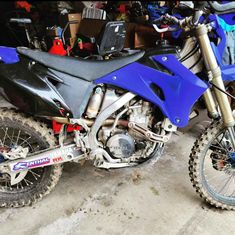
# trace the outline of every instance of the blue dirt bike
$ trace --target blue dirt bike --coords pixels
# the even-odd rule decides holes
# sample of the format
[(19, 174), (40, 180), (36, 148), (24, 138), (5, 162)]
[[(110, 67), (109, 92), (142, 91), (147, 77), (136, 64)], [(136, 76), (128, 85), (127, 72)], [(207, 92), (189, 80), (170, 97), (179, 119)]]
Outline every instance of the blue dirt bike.
[(187, 126), (192, 107), (199, 98), (203, 97), (210, 117), (215, 120), (195, 143), (189, 161), (189, 172), (192, 183), (201, 197), (211, 204), (224, 209), (235, 209), (235, 189), (234, 185), (235, 167), (235, 144), (234, 119), (228, 96), (223, 81), (235, 79), (235, 66), (222, 66), (221, 58), (225, 45), (225, 38), (214, 13), (228, 13), (235, 12), (235, 2), (223, 5), (213, 2), (195, 2), (193, 15), (180, 20), (167, 14), (160, 19), (170, 27), (162, 29), (155, 25), (156, 31), (182, 29), (185, 42), (182, 48), (164, 47), (146, 51), (140, 51), (124, 57), (106, 61), (91, 61), (53, 55), (43, 52), (20, 47), (16, 50), (9, 48), (0, 48), (0, 55), (2, 62), (0, 66), (0, 92), (6, 106), (0, 110), (0, 207), (19, 207), (35, 203), (52, 190), (60, 178), (62, 170), (62, 163), (70, 161), (79, 162), (83, 160), (92, 160), (95, 167), (107, 169), (136, 166), (161, 155), (164, 146), (178, 127)]

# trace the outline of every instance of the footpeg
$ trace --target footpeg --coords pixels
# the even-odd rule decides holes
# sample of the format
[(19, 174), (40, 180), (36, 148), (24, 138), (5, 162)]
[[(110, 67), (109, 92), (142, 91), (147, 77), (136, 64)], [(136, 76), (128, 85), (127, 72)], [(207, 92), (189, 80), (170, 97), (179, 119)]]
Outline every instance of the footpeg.
[(128, 127), (132, 130), (138, 133), (139, 134), (140, 134), (145, 138), (153, 142), (168, 142), (169, 138), (167, 135), (159, 135), (140, 125), (134, 122), (129, 122)]

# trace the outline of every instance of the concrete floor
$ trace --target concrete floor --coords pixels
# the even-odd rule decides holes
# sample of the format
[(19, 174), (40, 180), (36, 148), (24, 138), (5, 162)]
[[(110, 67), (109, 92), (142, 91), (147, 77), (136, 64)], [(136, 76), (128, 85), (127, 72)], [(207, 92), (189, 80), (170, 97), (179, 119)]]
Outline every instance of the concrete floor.
[(166, 148), (164, 153), (161, 159), (138, 168), (116, 170), (110, 172), (93, 168), (91, 165), (86, 163), (83, 167), (77, 164), (66, 164), (63, 177), (54, 191), (40, 202), (34, 206), (20, 209), (0, 209), (0, 235), (65, 235), (69, 234), (90, 235), (127, 235), (131, 234), (136, 235), (176, 234), (180, 235), (213, 234), (234, 234), (235, 228), (235, 212), (218, 210), (207, 205), (197, 196), (192, 187), (188, 175), (188, 157), (195, 138), (199, 132), (194, 130), (185, 134), (181, 133), (174, 135), (171, 141)]

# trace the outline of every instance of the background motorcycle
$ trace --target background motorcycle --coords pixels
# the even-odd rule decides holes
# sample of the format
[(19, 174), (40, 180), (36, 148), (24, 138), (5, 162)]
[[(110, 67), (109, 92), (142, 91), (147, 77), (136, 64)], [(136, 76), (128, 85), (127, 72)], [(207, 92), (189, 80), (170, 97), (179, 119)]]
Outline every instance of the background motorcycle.
[[(36, 50), (17, 48), (18, 54), (13, 49), (1, 48), (1, 58), (4, 63), (0, 64), (0, 91), (9, 106), (13, 106), (17, 110), (2, 109), (0, 113), (0, 185), (0, 206), (5, 207), (19, 207), (34, 203), (50, 192), (59, 180), (62, 170), (62, 163), (69, 161), (93, 160), (94, 166), (104, 169), (136, 166), (154, 157), (161, 155), (164, 145), (176, 129), (187, 125), (192, 105), (203, 95), (209, 114), (215, 121), (196, 142), (190, 156), (189, 167), (191, 180), (198, 193), (208, 202), (218, 207), (229, 209), (235, 209), (234, 187), (233, 182), (235, 162), (234, 151), (235, 146), (234, 129), (234, 119), (222, 78), (233, 80), (235, 75), (234, 66), (222, 66), (220, 58), (224, 45), (216, 17), (211, 12), (229, 13), (235, 11), (235, 3), (223, 5), (215, 3), (206, 6), (203, 2), (195, 2), (194, 15), (181, 20), (166, 14), (161, 20), (170, 25), (175, 25), (184, 30), (185, 42), (182, 49), (158, 48), (144, 52), (140, 51), (128, 56), (108, 61), (89, 61), (67, 57), (60, 57)], [(157, 31), (175, 30), (172, 26), (162, 29), (155, 25)], [(6, 55), (10, 55), (12, 59), (7, 61)], [(211, 94), (214, 90), (215, 97)]]

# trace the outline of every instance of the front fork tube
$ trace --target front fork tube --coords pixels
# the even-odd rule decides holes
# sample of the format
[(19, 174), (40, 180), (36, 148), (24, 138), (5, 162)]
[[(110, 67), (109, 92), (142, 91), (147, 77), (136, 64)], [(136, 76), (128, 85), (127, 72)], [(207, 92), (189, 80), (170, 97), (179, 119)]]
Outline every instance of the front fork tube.
[[(216, 58), (212, 49), (208, 35), (208, 29), (206, 25), (199, 25), (196, 29), (196, 35), (199, 42), (200, 47), (201, 51), (207, 71), (208, 71), (209, 78), (212, 82), (214, 84), (222, 90), (226, 92), (225, 88), (221, 74), (221, 70), (219, 66), (218, 65)], [(235, 135), (234, 130), (233, 128), (235, 123), (233, 115), (230, 104), (228, 98), (226, 94), (217, 89), (214, 89), (215, 96), (219, 106), (225, 126), (227, 127), (231, 138), (234, 149), (235, 149)], [(209, 90), (205, 93), (204, 97), (207, 104), (208, 111), (212, 114), (210, 115), (215, 115), (215, 104), (213, 100), (213, 98), (210, 92), (210, 90)]]
[(210, 89), (209, 87), (203, 95), (204, 100), (208, 111), (208, 116), (213, 119), (217, 119), (219, 117), (219, 113), (218, 113), (216, 105)]

